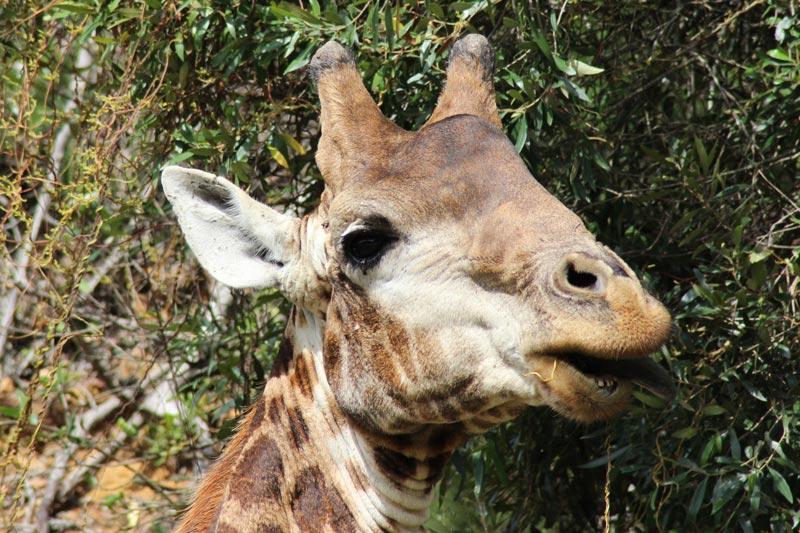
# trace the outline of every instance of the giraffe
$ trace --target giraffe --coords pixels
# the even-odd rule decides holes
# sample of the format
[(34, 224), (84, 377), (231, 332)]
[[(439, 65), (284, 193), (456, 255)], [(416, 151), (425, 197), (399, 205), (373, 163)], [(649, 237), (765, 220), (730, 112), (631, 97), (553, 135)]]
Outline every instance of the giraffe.
[(420, 531), (427, 518), (435, 487), (452, 452), (469, 438), (514, 417), (529, 406), (543, 405), (582, 423), (607, 419), (623, 411), (636, 384), (669, 401), (675, 393), (671, 377), (647, 355), (666, 342), (672, 322), (663, 305), (645, 291), (627, 263), (591, 235), (579, 218), (537, 183), (501, 130), (492, 82), (494, 54), (485, 37), (470, 34), (452, 45), (443, 91), (429, 120), (418, 131), (404, 131), (383, 115), (361, 82), (352, 53), (332, 40), (316, 51), (309, 68), (321, 99), (321, 136), (315, 159), (326, 183), (317, 210), (301, 218), (279, 213), (255, 200), (226, 179), (202, 171), (172, 166), (163, 169), (162, 185), (194, 254), (215, 279), (232, 287), (277, 287), (293, 304), (278, 357), (261, 396), (246, 414), (235, 436), (199, 486), (177, 532), (279, 532)]

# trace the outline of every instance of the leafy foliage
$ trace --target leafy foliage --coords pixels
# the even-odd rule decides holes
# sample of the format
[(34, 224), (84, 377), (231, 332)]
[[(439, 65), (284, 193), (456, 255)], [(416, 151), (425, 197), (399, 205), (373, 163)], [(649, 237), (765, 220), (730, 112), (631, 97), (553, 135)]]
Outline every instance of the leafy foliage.
[[(231, 294), (214, 286), (189, 257), (156, 180), (165, 162), (183, 162), (231, 177), (267, 202), (302, 214), (312, 208), (321, 188), (313, 157), (318, 134), (315, 94), (303, 71), (315, 49), (332, 37), (356, 50), (363, 79), (386, 115), (408, 129), (420, 126), (436, 103), (449, 46), (464, 33), (481, 32), (496, 46), (498, 106), (509, 137), (539, 180), (585, 219), (601, 240), (618, 250), (674, 312), (675, 334), (660, 356), (680, 383), (679, 399), (665, 410), (654, 398), (640, 392), (629, 413), (605, 427), (579, 427), (540, 408), (472, 443), (458, 454), (444, 480), (429, 526), (433, 531), (595, 530), (605, 523), (618, 530), (789, 531), (800, 524), (800, 386), (798, 382), (798, 289), (800, 277), (800, 27), (796, 4), (773, 0), (668, 4), (649, 2), (434, 2), (256, 2), (79, 0), (51, 4), (11, 4), (0, 8), (0, 214), (3, 220), (0, 301), (0, 433), (4, 440), (0, 490), (5, 527), (79, 527), (75, 504), (101, 500), (125, 528), (167, 530), (184, 489), (157, 476), (159, 466), (186, 480), (208, 460), (234, 425), (234, 416), (257, 394), (274, 354), (286, 308), (277, 294)], [(145, 500), (122, 490), (102, 495), (104, 464), (137, 464), (135, 482), (152, 490)], [(170, 402), (155, 394), (161, 384), (178, 392)]]

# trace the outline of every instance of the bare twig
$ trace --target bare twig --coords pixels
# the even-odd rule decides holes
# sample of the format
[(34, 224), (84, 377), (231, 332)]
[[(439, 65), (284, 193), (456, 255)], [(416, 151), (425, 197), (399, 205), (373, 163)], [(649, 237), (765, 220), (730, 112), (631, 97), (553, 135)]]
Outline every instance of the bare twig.
[[(90, 474), (116, 453), (131, 437), (123, 428), (115, 428), (111, 436), (105, 440), (90, 453), (89, 457), (81, 461), (77, 467), (68, 472), (68, 465), (80, 448), (79, 443), (91, 437), (92, 430), (99, 424), (121, 410), (125, 405), (134, 400), (133, 389), (138, 388), (153, 390), (140, 401), (137, 401), (138, 408), (127, 420), (127, 425), (134, 428), (143, 425), (146, 421), (145, 412), (163, 415), (166, 411), (185, 416), (181, 402), (176, 399), (174, 391), (191, 377), (190, 367), (184, 364), (173, 376), (167, 366), (163, 365), (135, 386), (124, 389), (113, 397), (77, 416), (68, 444), (58, 452), (51, 468), (46, 487), (39, 501), (35, 516), (36, 531), (43, 533), (48, 531), (52, 509), (56, 503), (68, 499), (80, 484), (84, 482)], [(193, 421), (198, 425), (201, 443), (211, 445), (209, 432), (203, 421), (198, 418)]]
[(57, 494), (63, 494), (64, 480), (68, 463), (79, 447), (78, 442), (88, 437), (90, 432), (97, 423), (105, 419), (122, 405), (122, 401), (117, 397), (112, 397), (96, 407), (79, 415), (76, 419), (71, 441), (59, 451), (51, 468), (46, 487), (42, 496), (35, 516), (36, 530), (40, 533), (47, 533), (49, 529), (50, 512)]
[[(15, 254), (12, 261), (3, 268), (11, 271), (2, 273), (14, 282), (7, 288), (7, 292), (0, 297), (0, 360), (2, 360), (2, 367), (3, 375), (17, 375), (14, 371), (15, 363), (12, 358), (7, 357), (4, 350), (7, 341), (10, 328), (13, 321), (18, 300), (21, 293), (20, 287), (25, 287), (29, 282), (27, 272), (30, 264), (32, 243), (37, 239), (44, 219), (50, 207), (51, 201), (50, 187), (45, 182), (37, 203), (29, 230)], [(60, 146), (62, 150), (66, 144), (70, 129), (66, 125), (60, 130), (56, 140), (56, 149)]]
[[(6, 357), (5, 348), (9, 331), (21, 292), (20, 287), (26, 287), (29, 282), (28, 271), (32, 257), (32, 247), (39, 235), (44, 221), (48, 214), (52, 200), (51, 195), (53, 184), (57, 183), (63, 171), (63, 164), (71, 134), (70, 123), (65, 121), (59, 129), (54, 141), (51, 155), (52, 164), (49, 168), (50, 180), (44, 180), (29, 229), (14, 255), (12, 263), (7, 265), (14, 283), (0, 299), (0, 359), (4, 375), (16, 375), (17, 366), (11, 357)], [(82, 101), (86, 86), (86, 81), (76, 76), (74, 96), (64, 107), (63, 116), (67, 117)], [(89, 69), (93, 64), (93, 57), (85, 47), (81, 47), (78, 51), (75, 67), (80, 70)]]

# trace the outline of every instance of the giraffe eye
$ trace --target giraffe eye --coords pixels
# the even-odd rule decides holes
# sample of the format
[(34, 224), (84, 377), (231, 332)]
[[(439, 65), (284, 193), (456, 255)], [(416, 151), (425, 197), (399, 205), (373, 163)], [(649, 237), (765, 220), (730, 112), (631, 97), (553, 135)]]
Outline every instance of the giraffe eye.
[(352, 264), (365, 270), (375, 265), (393, 243), (397, 241), (397, 236), (393, 233), (387, 230), (374, 228), (363, 227), (354, 230), (346, 234), (342, 237), (342, 246), (345, 256)]

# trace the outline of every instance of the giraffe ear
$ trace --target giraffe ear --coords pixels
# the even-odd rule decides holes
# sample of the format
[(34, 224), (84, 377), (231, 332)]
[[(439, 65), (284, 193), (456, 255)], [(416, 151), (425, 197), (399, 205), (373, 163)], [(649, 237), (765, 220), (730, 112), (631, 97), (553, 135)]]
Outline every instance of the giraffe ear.
[(464, 37), (454, 44), (450, 53), (445, 86), (434, 111), (424, 127), (458, 114), (470, 114), (486, 119), (499, 127), (501, 125), (496, 106), (493, 79), (495, 53), (484, 36), (472, 34)]
[(264, 287), (284, 288), (288, 275), (288, 266), (298, 255), (293, 244), (293, 238), (300, 224), (299, 219), (281, 214), (267, 206), (256, 201), (228, 180), (202, 171), (169, 165), (162, 171), (162, 186), (177, 215), (179, 223), (189, 244), (202, 266), (221, 282), (235, 288)]
[(322, 133), (316, 156), (316, 160), (326, 184), (335, 194), (350, 178), (355, 170), (366, 166), (368, 162), (382, 159), (393, 139), (405, 132), (384, 116), (364, 86), (356, 67), (353, 54), (336, 42), (330, 41), (320, 48), (311, 60), (309, 68), (311, 77), (316, 83), (321, 104), (320, 121)]

